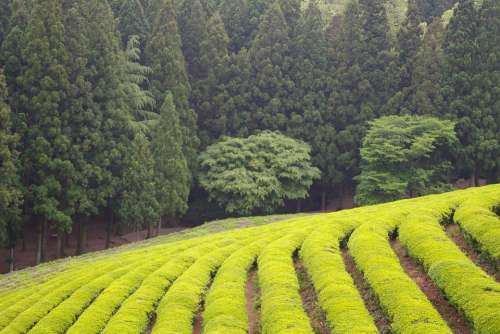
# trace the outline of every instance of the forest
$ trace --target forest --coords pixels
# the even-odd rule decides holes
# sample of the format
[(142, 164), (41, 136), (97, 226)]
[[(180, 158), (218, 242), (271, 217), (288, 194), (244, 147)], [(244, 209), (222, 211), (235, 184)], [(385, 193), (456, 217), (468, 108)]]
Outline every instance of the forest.
[(14, 251), (28, 231), (36, 234), (36, 264), (46, 260), (47, 234), (57, 233), (57, 257), (63, 257), (70, 233), (75, 237), (77, 255), (85, 252), (86, 226), (99, 219), (109, 248), (111, 235), (122, 228), (147, 230), (147, 238), (159, 233), (160, 227), (181, 224), (195, 225), (211, 219), (233, 216), (332, 209), (331, 203), (352, 196), (356, 205), (372, 204), (451, 190), (456, 181), (464, 179), (469, 186), (500, 182), (500, 3), (496, 0), (407, 0), (175, 0), (0, 0), (0, 247), (11, 250), (8, 262), (14, 262)]

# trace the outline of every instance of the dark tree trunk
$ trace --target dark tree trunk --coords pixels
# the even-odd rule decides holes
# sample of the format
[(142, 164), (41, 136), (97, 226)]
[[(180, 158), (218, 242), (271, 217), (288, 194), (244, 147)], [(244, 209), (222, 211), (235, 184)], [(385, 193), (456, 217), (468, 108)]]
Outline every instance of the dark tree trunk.
[(11, 246), (10, 250), (9, 271), (12, 272), (14, 271), (15, 267), (15, 245), (13, 246)]
[(151, 224), (148, 223), (147, 226), (147, 234), (146, 239), (150, 239), (152, 236), (152, 228)]
[(109, 249), (111, 244), (111, 237), (114, 221), (114, 213), (112, 209), (110, 212), (110, 216), (108, 219), (106, 231), (106, 236), (105, 249)]
[(35, 264), (37, 265), (41, 263), (43, 258), (43, 223), (41, 222), (40, 221), (37, 225), (37, 247)]
[(297, 213), (300, 213), (302, 210), (302, 202), (299, 198), (297, 201)]
[(27, 233), (23, 232), (22, 239), (22, 245), (21, 243), (22, 247), (21, 245), (22, 249), (21, 248), (22, 252), (25, 252), (26, 250), (26, 234)]
[(159, 236), (161, 231), (162, 223), (162, 218), (161, 216), (158, 220), (156, 235)]
[(70, 248), (71, 246), (70, 242), (71, 234), (66, 232), (65, 233), (64, 241), (65, 245), (66, 248)]
[(47, 241), (48, 229), (48, 225), (47, 220), (44, 219), (43, 221), (42, 228), (42, 240), (41, 257), (41, 261), (44, 262), (47, 260)]
[(84, 253), (85, 252), (86, 238), (86, 225), (83, 219), (80, 219), (78, 223), (77, 238), (77, 244), (76, 255), (80, 255)]
[(321, 211), (326, 211), (326, 207), (327, 195), (326, 190), (323, 190), (321, 196)]
[(65, 248), (64, 250), (65, 244), (64, 240), (65, 238), (65, 233), (60, 231), (58, 231), (57, 237), (56, 256), (58, 259), (61, 258), (65, 257)]

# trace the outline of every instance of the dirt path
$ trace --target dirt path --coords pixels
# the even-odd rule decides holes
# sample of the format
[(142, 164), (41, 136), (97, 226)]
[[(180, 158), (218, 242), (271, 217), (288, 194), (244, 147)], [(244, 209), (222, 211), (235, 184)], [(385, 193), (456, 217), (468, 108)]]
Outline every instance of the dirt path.
[(303, 305), (305, 310), (309, 317), (313, 329), (316, 334), (329, 334), (330, 330), (327, 323), (325, 314), (319, 305), (316, 293), (312, 282), (308, 274), (299, 258), (295, 258), (294, 262), (295, 268), (300, 285), (300, 290), (299, 292), (301, 296)]
[(193, 334), (201, 334), (202, 332), (202, 328), (203, 320), (201, 312), (200, 312), (195, 316), (193, 326)]
[(258, 288), (257, 285), (257, 270), (254, 268), (249, 271), (248, 276), (246, 287), (246, 299), (247, 303), (246, 308), (248, 316), (248, 334), (257, 334), (260, 332), (259, 327), (259, 315), (257, 309)]
[(469, 259), (491, 276), (496, 279), (497, 282), (500, 282), (500, 272), (495, 269), (493, 265), (486, 260), (482, 258), (478, 252), (467, 242), (462, 233), (459, 225), (455, 224), (449, 224), (445, 226), (446, 232), (448, 236), (462, 251), (465, 254), (469, 257)]
[(422, 292), (426, 295), (428, 299), (446, 322), (455, 334), (471, 334), (472, 332), (468, 322), (466, 320), (446, 299), (439, 289), (425, 272), (422, 267), (415, 262), (407, 253), (403, 245), (397, 240), (391, 240), (391, 246), (399, 258), (401, 264), (407, 274), (419, 287)]
[(362, 272), (357, 269), (353, 258), (350, 254), (347, 248), (342, 248), (342, 255), (346, 269), (353, 279), (356, 287), (360, 293), (361, 296), (368, 311), (375, 321), (375, 324), (380, 334), (391, 334), (390, 322), (384, 313), (376, 297), (365, 280)]

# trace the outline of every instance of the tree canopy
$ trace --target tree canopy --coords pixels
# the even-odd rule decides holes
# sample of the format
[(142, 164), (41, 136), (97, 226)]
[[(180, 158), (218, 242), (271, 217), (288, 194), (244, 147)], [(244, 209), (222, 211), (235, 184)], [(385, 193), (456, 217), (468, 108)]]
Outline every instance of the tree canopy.
[(200, 180), (201, 185), (208, 191), (210, 198), (225, 208), (226, 212), (240, 215), (258, 212), (270, 212), (283, 205), (285, 199), (302, 199), (307, 197), (309, 188), (314, 180), (320, 176), (319, 170), (311, 165), (310, 149), (308, 145), (300, 141), (289, 138), (277, 132), (264, 132), (245, 138), (224, 138), (219, 142), (208, 147), (206, 151), (200, 155), (200, 163), (201, 167)]

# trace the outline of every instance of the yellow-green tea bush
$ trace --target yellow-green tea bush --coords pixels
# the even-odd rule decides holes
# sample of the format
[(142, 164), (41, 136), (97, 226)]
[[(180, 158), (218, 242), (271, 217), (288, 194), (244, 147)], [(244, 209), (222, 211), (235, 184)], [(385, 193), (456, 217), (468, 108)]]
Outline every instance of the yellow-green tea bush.
[(378, 299), (381, 306), (391, 321), (391, 328), (395, 333), (404, 334), (440, 334), (453, 333), (430, 302), (411, 278), (405, 272), (401, 265), (397, 256), (392, 249), (389, 243), (389, 234), (396, 229), (402, 215), (395, 214), (388, 217), (381, 216), (376, 220), (365, 223), (354, 231), (349, 241), (348, 246), (357, 266), (363, 273), (366, 280)]
[(340, 248), (340, 243), (359, 223), (354, 218), (335, 221), (325, 216), (325, 224), (314, 231), (304, 242), (300, 254), (305, 267), (311, 278), (318, 297), (319, 304), (326, 314), (331, 334), (348, 334), (352, 333), (367, 334), (374, 334), (379, 333), (372, 319), (365, 307), (363, 301), (351, 277), (345, 268)]
[(465, 232), (469, 236), (475, 241), (476, 247), (486, 254), (496, 262), (497, 266), (500, 265), (500, 218), (492, 209), (500, 204), (500, 191), (486, 196), (481, 196), (481, 194), (474, 195), (457, 208), (454, 217), (455, 221)]
[(451, 302), (461, 310), (473, 325), (474, 333), (483, 334), (500, 333), (500, 284), (475, 265), (447, 236), (439, 222), (442, 217), (436, 210), (421, 209), (418, 213), (411, 214), (400, 226), (400, 240), (406, 247), (411, 255), (421, 263), (437, 286), (441, 289)]
[(248, 301), (246, 291), (249, 272), (256, 263), (260, 295), (255, 296), (260, 302), (260, 333), (265, 334), (312, 334), (318, 318), (309, 316), (311, 301), (302, 297), (293, 258), (298, 254), (313, 284), (318, 305), (323, 311), (332, 334), (374, 334), (378, 331), (343, 261), (341, 245), (347, 240), (348, 249), (387, 317), (393, 332), (399, 334), (444, 334), (452, 332), (424, 294), (405, 272), (390, 245), (389, 236), (399, 234), (399, 238), (415, 261), (420, 263), (449, 301), (464, 314), (478, 334), (500, 334), (500, 284), (474, 264), (446, 234), (441, 223), (452, 222), (452, 217), (478, 249), (493, 258), (498, 248), (498, 215), (491, 210), (500, 200), (500, 184), (464, 190), (325, 214), (286, 216), (287, 220), (268, 224), (272, 220), (286, 217), (256, 217), (245, 220), (231, 219), (180, 233), (106, 251), (58, 261), (35, 268), (0, 276), (0, 334), (39, 333), (98, 334), (124, 334), (161, 333), (192, 334), (195, 316), (200, 312), (204, 334), (246, 334), (249, 327)]

